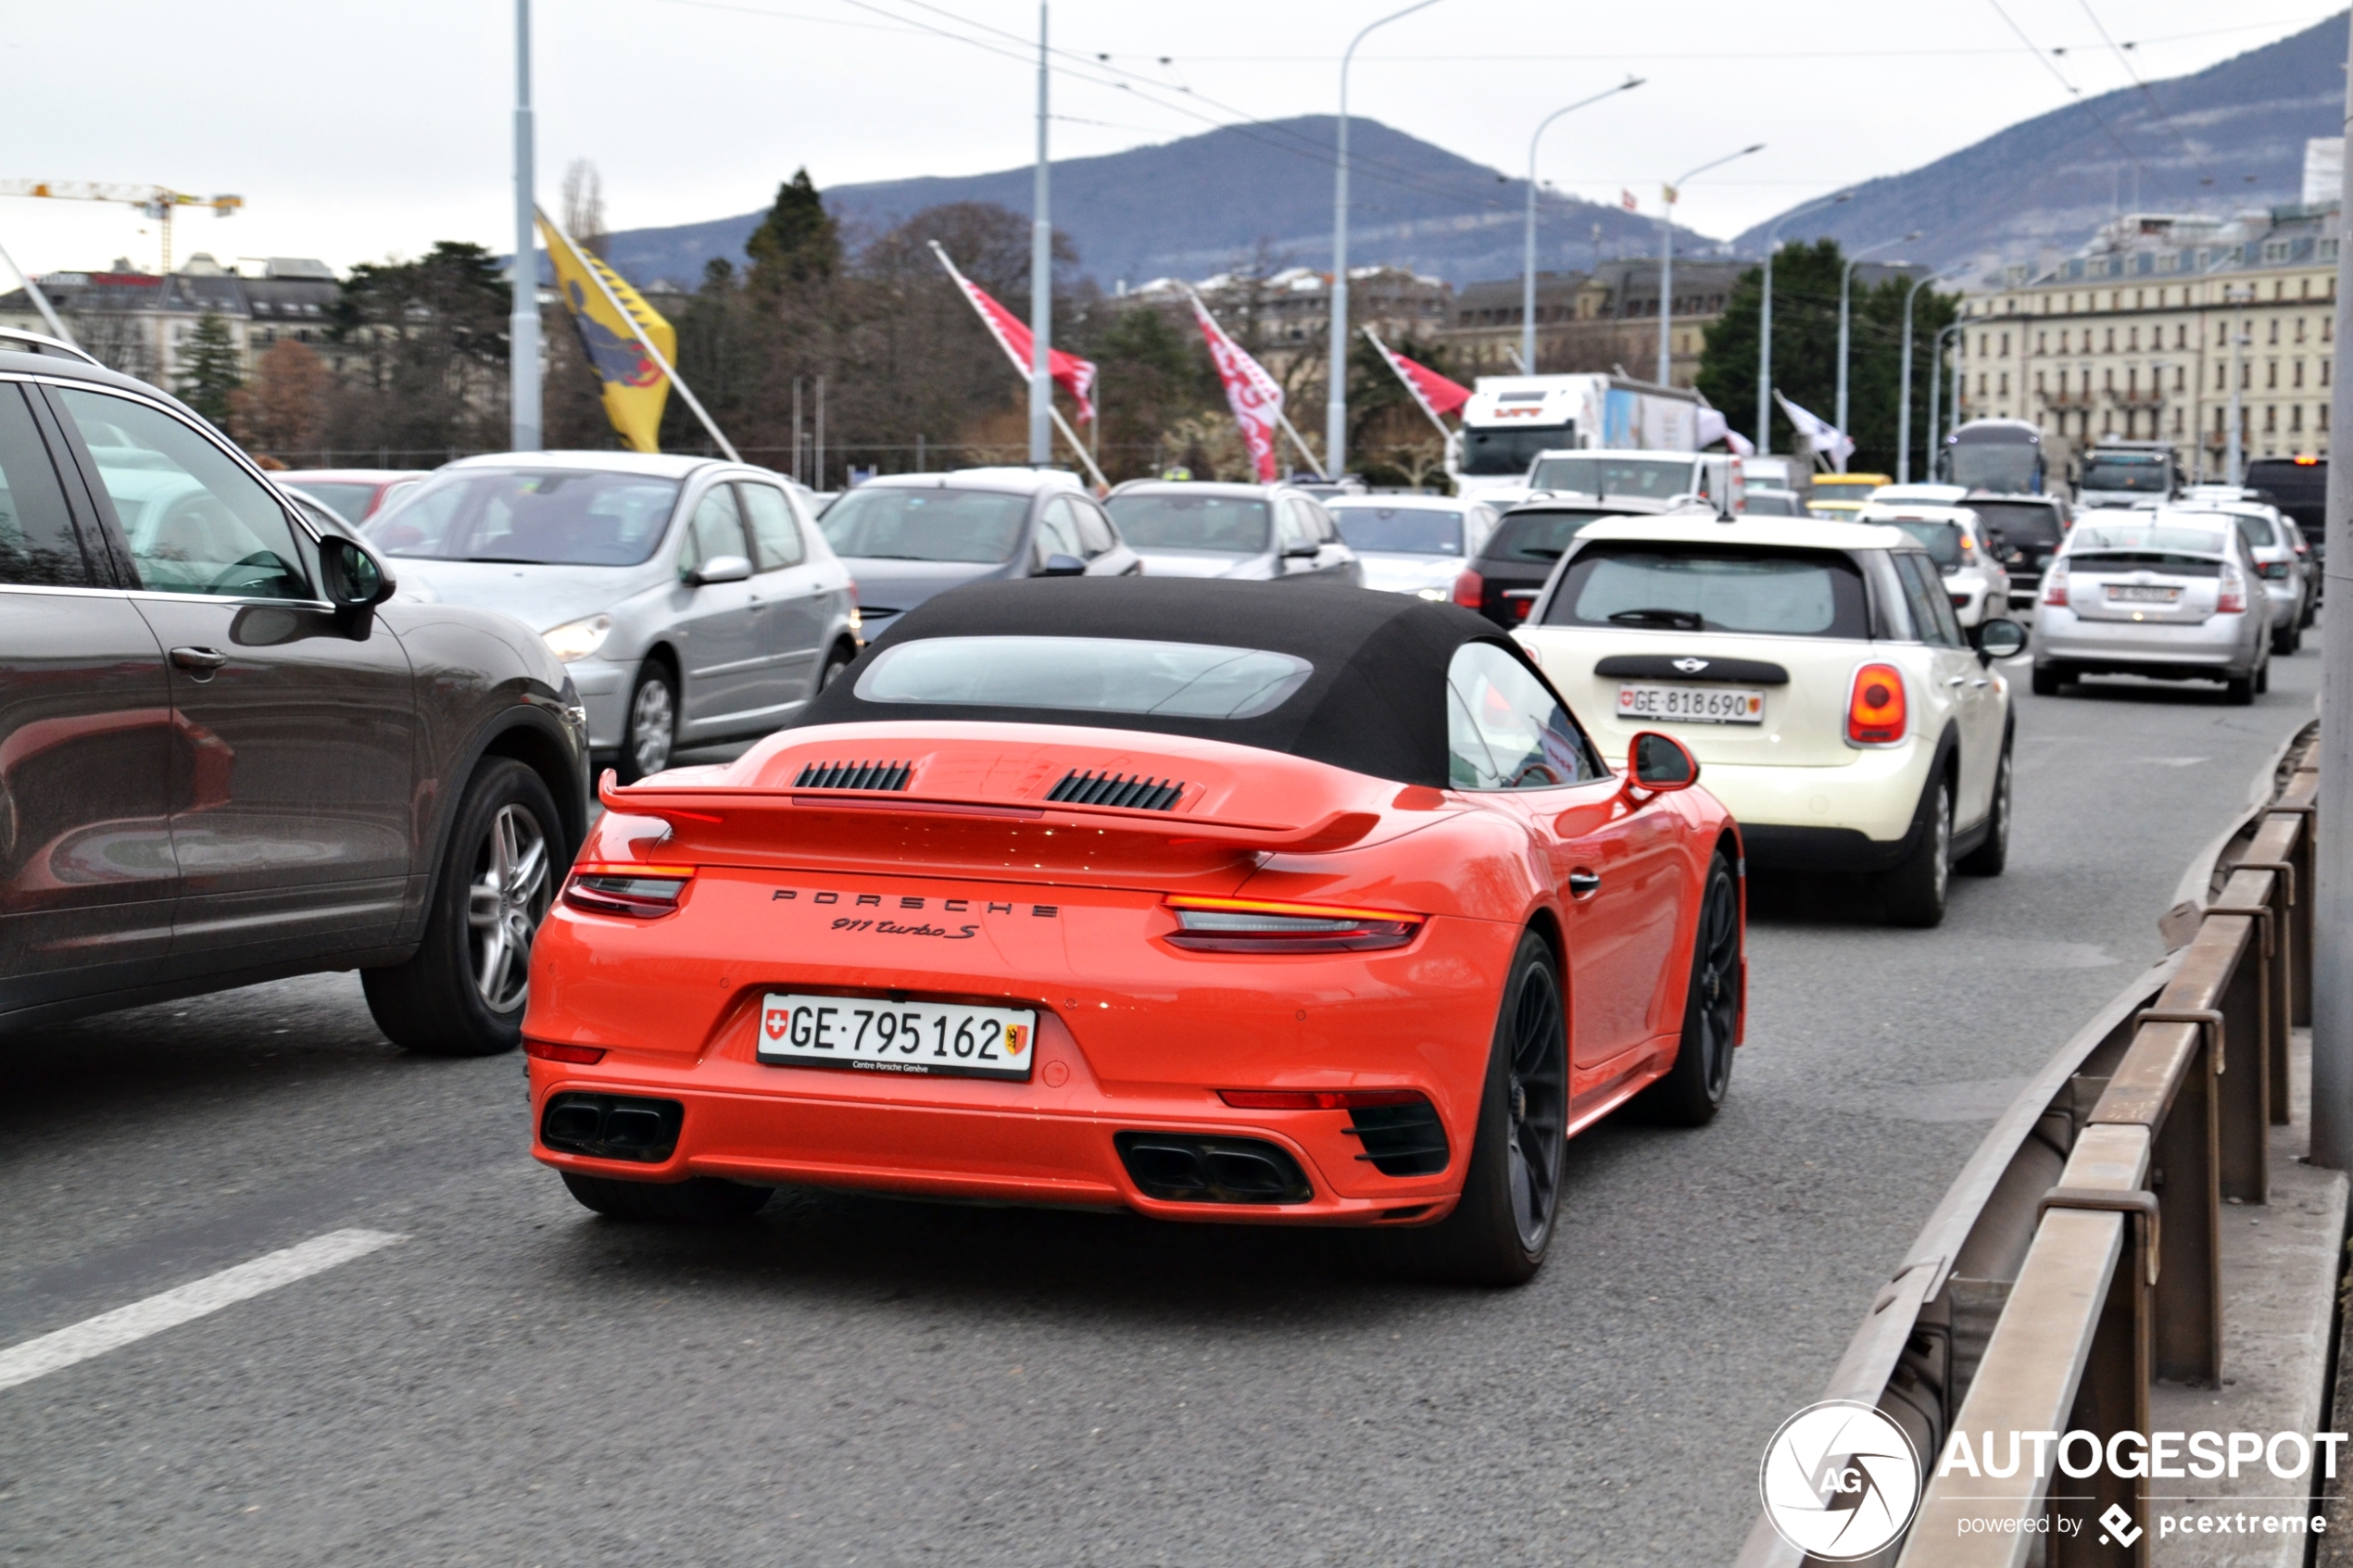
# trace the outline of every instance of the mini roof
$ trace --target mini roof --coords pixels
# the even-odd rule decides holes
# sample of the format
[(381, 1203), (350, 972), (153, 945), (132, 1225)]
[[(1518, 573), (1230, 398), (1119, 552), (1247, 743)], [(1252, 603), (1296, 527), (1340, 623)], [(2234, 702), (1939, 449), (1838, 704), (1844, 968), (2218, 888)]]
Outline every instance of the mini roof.
[[(1500, 646), (1542, 680), (1523, 651), (1490, 621), (1467, 609), (1404, 596), (1320, 584), (1138, 577), (1033, 579), (968, 584), (902, 614), (848, 672), (810, 702), (792, 726), (912, 719), (1032, 722), (1183, 734), (1260, 747), (1403, 784), (1447, 786), (1445, 672), (1455, 649), (1473, 641)], [(1218, 720), (1038, 709), (867, 702), (856, 696), (857, 679), (876, 651), (920, 639), (990, 635), (1148, 640), (1270, 650), (1306, 659), (1315, 671), (1297, 693), (1267, 713), (1245, 720)]]

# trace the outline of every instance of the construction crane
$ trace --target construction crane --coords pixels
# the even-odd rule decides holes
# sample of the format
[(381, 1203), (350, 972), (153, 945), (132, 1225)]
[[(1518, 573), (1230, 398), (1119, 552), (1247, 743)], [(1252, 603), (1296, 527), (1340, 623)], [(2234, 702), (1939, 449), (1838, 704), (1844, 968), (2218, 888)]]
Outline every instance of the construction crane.
[(16, 180), (0, 180), (0, 195), (121, 203), (136, 207), (144, 217), (159, 224), (162, 274), (170, 275), (172, 249), (172, 221), (175, 209), (184, 207), (209, 207), (219, 218), (232, 216), (245, 205), (242, 195), (196, 196), (158, 185)]

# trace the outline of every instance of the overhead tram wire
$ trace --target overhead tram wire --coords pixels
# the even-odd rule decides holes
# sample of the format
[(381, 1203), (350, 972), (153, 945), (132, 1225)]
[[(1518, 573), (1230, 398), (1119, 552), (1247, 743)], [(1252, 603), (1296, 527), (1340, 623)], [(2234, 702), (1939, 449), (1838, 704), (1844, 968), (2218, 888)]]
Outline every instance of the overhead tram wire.
[(2174, 135), (2197, 169), (2204, 174), (2206, 182), (2212, 183), (2212, 176), (2206, 160), (2158, 99), (2150, 84), (2141, 78), (2123, 47), (2119, 45), (2093, 9), (2089, 0), (2079, 0), (2079, 5), (2114, 56), (2158, 118)]
[(2145, 175), (2148, 171), (2139, 157), (2124, 142), (2117, 131), (2098, 110), (2032, 41), (1998, 0), (1986, 0), (2022, 44), (2032, 52), (2037, 60), (2116, 144), (2136, 169)]

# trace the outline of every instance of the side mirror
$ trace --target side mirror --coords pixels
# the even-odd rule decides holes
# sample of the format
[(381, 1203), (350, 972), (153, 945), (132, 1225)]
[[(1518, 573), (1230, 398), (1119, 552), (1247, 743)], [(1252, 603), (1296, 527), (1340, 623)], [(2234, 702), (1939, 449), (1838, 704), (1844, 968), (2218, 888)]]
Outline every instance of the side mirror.
[(1673, 737), (1658, 732), (1642, 732), (1635, 736), (1629, 748), (1629, 771), (1632, 784), (1652, 793), (1668, 793), (1687, 788), (1697, 783), (1701, 767), (1685, 746)]
[(732, 554), (711, 557), (686, 574), (686, 581), (697, 586), (709, 584), (747, 581), (751, 574), (751, 563), (746, 557)]
[(1993, 619), (1984, 622), (1978, 630), (1978, 652), (1982, 664), (2013, 657), (2024, 649), (2028, 640), (2026, 630), (2018, 622), (2007, 619)]
[(382, 561), (359, 541), (333, 533), (321, 538), (319, 547), (324, 596), (340, 611), (355, 613), (369, 610), (392, 597), (397, 584)]
[(1284, 547), (1282, 554), (1285, 558), (1313, 558), (1319, 554), (1320, 546), (1317, 543), (1310, 541), (1292, 544)]
[(1046, 577), (1064, 577), (1085, 575), (1086, 563), (1078, 558), (1064, 553), (1056, 553), (1049, 556), (1036, 574)]

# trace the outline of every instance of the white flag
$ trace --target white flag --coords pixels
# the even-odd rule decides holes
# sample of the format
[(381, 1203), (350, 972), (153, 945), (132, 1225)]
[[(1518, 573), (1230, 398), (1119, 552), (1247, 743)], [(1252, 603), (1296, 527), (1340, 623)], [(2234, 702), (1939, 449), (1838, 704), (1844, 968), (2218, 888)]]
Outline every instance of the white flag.
[(1856, 448), (1851, 437), (1812, 413), (1790, 401), (1776, 389), (1774, 395), (1796, 430), (1807, 437), (1811, 449), (1816, 453), (1830, 456), (1838, 472), (1843, 472), (1848, 459)]

